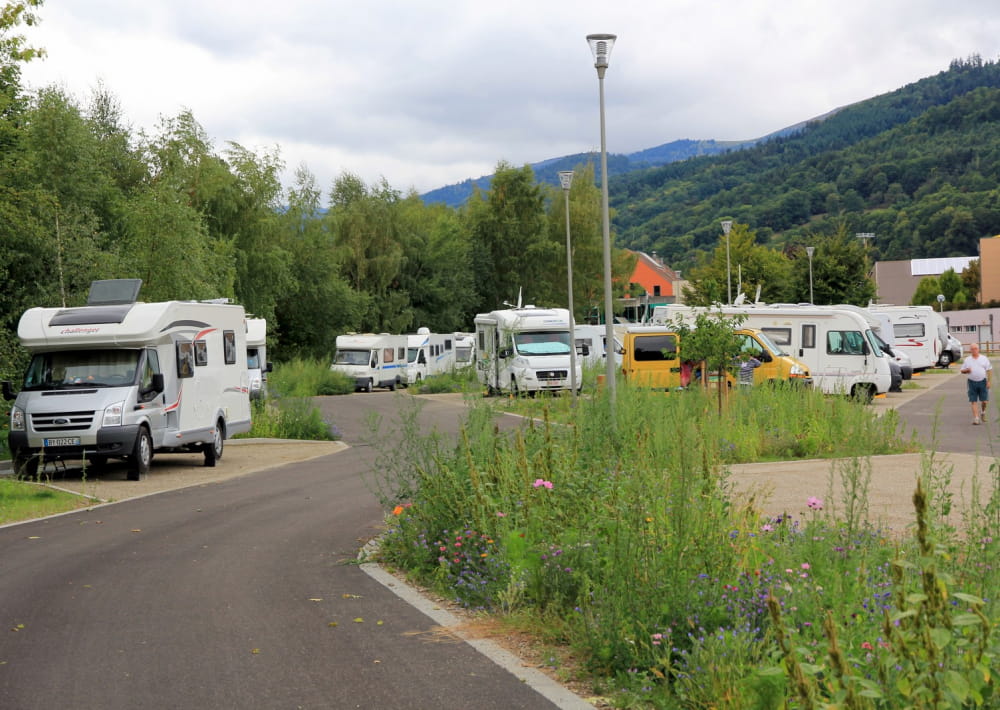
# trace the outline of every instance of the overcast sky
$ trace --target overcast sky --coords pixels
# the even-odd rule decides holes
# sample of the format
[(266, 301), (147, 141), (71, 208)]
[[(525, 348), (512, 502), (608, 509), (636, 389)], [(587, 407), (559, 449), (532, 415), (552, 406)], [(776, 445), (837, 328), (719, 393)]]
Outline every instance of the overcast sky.
[(497, 2), (411, 0), (45, 0), (38, 28), (22, 28), (32, 44), (46, 48), (49, 56), (24, 68), (24, 83), (35, 88), (57, 83), (85, 104), (99, 81), (116, 96), (131, 127), (155, 132), (159, 119), (189, 109), (220, 151), (229, 140), (256, 151), (278, 148), (287, 167), (286, 184), (295, 168), (305, 164), (325, 193), (336, 176), (349, 171), (371, 184), (384, 177), (395, 189), (425, 191), (491, 173), (500, 159), (516, 166), (600, 148), (598, 80), (586, 34), (618, 34), (604, 82), (608, 152), (628, 153), (684, 138), (734, 140), (758, 137), (850, 103), (884, 93), (948, 68), (949, 61), (976, 53), (989, 60), (1000, 58), (1000, 7), (995, 0), (504, 0)]

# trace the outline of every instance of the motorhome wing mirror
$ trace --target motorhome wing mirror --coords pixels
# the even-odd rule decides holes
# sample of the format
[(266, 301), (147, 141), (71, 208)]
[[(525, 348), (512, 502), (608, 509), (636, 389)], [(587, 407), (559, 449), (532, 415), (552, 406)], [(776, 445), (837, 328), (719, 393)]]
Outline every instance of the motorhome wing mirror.
[(150, 391), (158, 393), (162, 393), (165, 388), (164, 377), (162, 373), (154, 373), (151, 378), (151, 384)]
[(273, 365), (271, 362), (267, 362), (266, 365), (264, 372), (269, 373), (273, 371)]
[(0, 386), (2, 386), (2, 395), (5, 400), (12, 400), (16, 398), (16, 396), (13, 390), (11, 381), (6, 380), (1, 382)]
[(763, 349), (758, 356), (758, 359), (762, 362), (767, 363), (772, 361), (773, 357), (771, 353), (767, 350)]
[(512, 348), (501, 348), (498, 353), (499, 358), (504, 359), (509, 358), (512, 354)]
[(578, 354), (585, 357), (589, 356), (590, 352), (589, 346), (585, 343), (580, 343), (577, 348), (578, 350)]

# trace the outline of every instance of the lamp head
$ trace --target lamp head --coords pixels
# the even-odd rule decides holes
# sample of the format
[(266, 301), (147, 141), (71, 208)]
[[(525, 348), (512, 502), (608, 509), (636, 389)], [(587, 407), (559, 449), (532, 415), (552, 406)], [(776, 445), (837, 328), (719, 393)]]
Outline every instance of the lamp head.
[(600, 70), (608, 68), (609, 58), (617, 36), (613, 34), (592, 34), (587, 36), (587, 40), (591, 48), (595, 61), (595, 67)]
[(811, 246), (806, 246), (805, 249), (809, 258), (811, 259), (814, 253), (815, 249), (815, 247)]
[(559, 171), (558, 174), (561, 186), (564, 191), (568, 191), (570, 190), (574, 174), (574, 171)]
[(725, 220), (721, 222), (721, 225), (724, 235), (728, 235), (732, 227), (733, 221), (731, 220)]

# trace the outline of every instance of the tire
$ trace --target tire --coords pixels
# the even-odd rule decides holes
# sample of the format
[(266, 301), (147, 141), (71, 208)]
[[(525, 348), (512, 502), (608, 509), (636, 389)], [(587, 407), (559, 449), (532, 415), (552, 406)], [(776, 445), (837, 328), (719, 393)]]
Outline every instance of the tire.
[(221, 459), (223, 454), (225, 434), (225, 427), (223, 422), (219, 420), (216, 425), (214, 430), (212, 443), (205, 444), (203, 449), (204, 455), (204, 465), (207, 467), (214, 467), (219, 459)]
[(39, 465), (38, 455), (30, 454), (23, 454), (19, 451), (15, 451), (12, 458), (12, 463), (15, 477), (19, 479), (31, 479), (37, 477)]
[(395, 391), (398, 385), (398, 380), (394, 379), (388, 386), (388, 390), (391, 391)]
[(944, 368), (948, 368), (952, 361), (952, 356), (950, 352), (943, 352), (940, 357), (939, 362), (939, 367)]
[(133, 451), (128, 461), (128, 466), (127, 479), (131, 481), (139, 481), (146, 477), (150, 469), (153, 452), (153, 448), (151, 436), (148, 430), (144, 427), (140, 427), (133, 449)]
[(373, 392), (373, 381), (370, 379), (368, 379), (365, 384), (362, 388), (362, 391), (369, 393)]
[(510, 390), (513, 397), (519, 397), (521, 394), (516, 381), (513, 377), (511, 379)]
[(857, 401), (864, 404), (871, 404), (874, 398), (875, 391), (873, 385), (867, 384), (862, 384), (860, 385), (855, 385), (851, 393), (851, 397)]

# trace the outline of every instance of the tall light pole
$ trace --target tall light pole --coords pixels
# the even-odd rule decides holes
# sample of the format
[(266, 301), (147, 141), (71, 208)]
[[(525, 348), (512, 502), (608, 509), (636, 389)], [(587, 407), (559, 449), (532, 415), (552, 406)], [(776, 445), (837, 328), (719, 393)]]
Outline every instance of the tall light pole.
[(727, 276), (727, 305), (732, 304), (731, 281), (730, 248), (729, 234), (733, 223), (732, 220), (725, 220), (721, 222), (721, 226), (725, 237), (726, 237), (726, 254)]
[(570, 355), (570, 378), (572, 395), (575, 401), (577, 394), (576, 361), (575, 323), (573, 293), (573, 279), (572, 260), (569, 195), (574, 173), (573, 171), (560, 171), (558, 175), (565, 199), (566, 238), (568, 296), (569, 325), (570, 343), (571, 350)]
[(604, 99), (604, 78), (609, 61), (609, 57), (616, 39), (615, 34), (589, 34), (587, 39), (594, 57), (599, 83), (600, 130), (602, 185), (603, 260), (604, 264), (605, 317), (606, 323), (605, 345), (606, 359), (606, 384), (613, 414), (616, 395), (612, 288), (612, 278), (610, 236), (607, 159)]
[(813, 285), (813, 268), (812, 263), (815, 247), (807, 245), (806, 250), (809, 262), (809, 282), (810, 304), (814, 304)]

